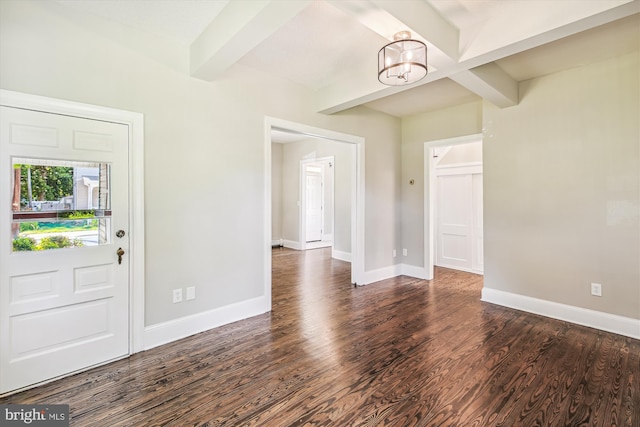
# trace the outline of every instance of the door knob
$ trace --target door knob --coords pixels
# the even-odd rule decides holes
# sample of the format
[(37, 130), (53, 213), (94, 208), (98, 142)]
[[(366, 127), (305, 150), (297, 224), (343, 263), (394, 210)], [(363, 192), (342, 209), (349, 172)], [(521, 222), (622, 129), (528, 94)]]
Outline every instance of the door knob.
[(125, 253), (125, 252), (122, 248), (118, 248), (117, 252), (118, 258), (118, 264), (121, 264), (122, 262), (122, 257)]

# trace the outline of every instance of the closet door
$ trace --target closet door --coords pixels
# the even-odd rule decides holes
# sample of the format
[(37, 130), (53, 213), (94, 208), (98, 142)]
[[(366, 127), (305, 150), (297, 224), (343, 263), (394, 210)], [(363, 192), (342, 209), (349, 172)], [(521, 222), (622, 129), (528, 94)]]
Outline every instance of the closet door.
[(436, 265), (460, 270), (481, 273), (483, 265), (482, 256), (482, 178), (481, 169), (471, 168), (458, 168), (452, 167), (439, 169), (436, 173), (437, 180), (436, 189)]

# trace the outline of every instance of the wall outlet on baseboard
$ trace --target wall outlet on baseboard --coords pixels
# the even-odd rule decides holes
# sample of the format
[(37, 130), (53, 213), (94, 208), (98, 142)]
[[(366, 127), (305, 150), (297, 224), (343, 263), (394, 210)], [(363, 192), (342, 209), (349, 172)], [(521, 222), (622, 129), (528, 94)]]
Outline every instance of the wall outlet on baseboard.
[(191, 286), (186, 288), (186, 300), (194, 300), (196, 295), (195, 292), (195, 286)]
[(591, 283), (591, 295), (601, 297), (602, 295), (602, 285), (597, 283)]
[(173, 303), (178, 303), (182, 301), (182, 289), (180, 288), (178, 289), (174, 289), (172, 292), (173, 299)]

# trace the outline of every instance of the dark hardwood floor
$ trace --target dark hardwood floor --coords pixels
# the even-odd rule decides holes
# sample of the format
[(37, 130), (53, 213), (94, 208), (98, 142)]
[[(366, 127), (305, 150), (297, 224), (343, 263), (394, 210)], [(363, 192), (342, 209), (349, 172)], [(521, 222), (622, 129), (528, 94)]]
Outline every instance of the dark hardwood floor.
[(278, 248), (273, 251), (273, 311), (134, 355), (129, 358), (5, 398), (0, 403), (70, 403), (72, 426), (497, 426), (640, 426), (640, 341), (629, 338), (480, 302), (481, 276), (439, 268), (433, 281), (418, 280), (404, 276), (357, 288), (350, 286), (350, 264), (330, 259), (330, 248), (301, 252)]

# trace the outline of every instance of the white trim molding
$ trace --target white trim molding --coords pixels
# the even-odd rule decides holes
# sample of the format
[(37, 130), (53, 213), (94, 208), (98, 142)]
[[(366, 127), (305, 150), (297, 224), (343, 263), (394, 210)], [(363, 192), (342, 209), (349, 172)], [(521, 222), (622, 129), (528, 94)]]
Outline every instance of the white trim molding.
[(283, 239), (281, 240), (281, 244), (283, 247), (298, 250), (302, 250), (298, 241), (295, 241)]
[(482, 291), (482, 301), (548, 317), (630, 337), (640, 340), (640, 320), (564, 304), (535, 298), (484, 287)]
[(401, 271), (402, 269), (400, 264), (397, 264), (381, 268), (374, 270), (366, 271), (364, 275), (365, 279), (363, 283), (358, 283), (358, 285), (367, 285), (376, 282), (396, 277), (402, 274)]
[(263, 296), (259, 297), (214, 309), (146, 327), (144, 331), (144, 350), (146, 350), (224, 325), (268, 312), (272, 303)]
[(352, 256), (351, 258), (351, 253), (337, 250), (334, 249), (336, 248), (332, 248), (332, 258), (347, 262), (351, 262)]
[(431, 280), (430, 275), (428, 270), (423, 267), (413, 266), (414, 265), (401, 264), (401, 274), (407, 276), (425, 280)]
[(361, 284), (365, 285), (403, 275), (423, 280), (428, 280), (428, 271), (422, 267), (420, 267), (404, 264), (397, 264), (365, 272), (365, 281)]

